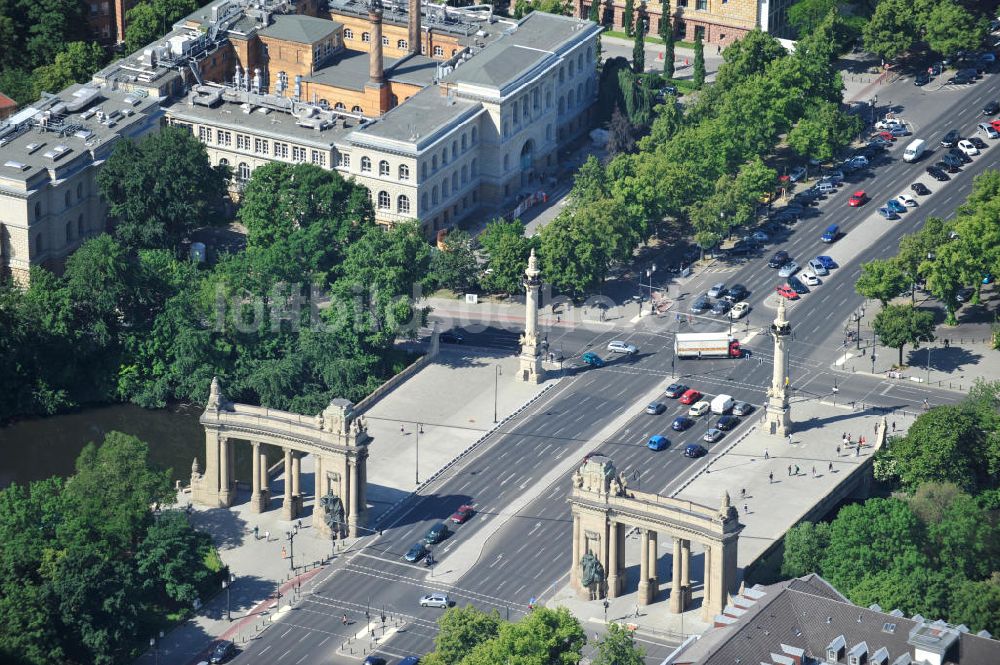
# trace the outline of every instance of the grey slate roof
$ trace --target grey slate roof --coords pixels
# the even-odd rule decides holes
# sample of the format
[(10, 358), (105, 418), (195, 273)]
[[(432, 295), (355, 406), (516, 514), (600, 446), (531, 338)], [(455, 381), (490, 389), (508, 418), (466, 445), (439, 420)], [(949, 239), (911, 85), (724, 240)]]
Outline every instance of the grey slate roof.
[(465, 115), (472, 115), (483, 107), (480, 103), (457, 99), (449, 100), (438, 87), (428, 87), (417, 93), (404, 103), (391, 110), (364, 129), (352, 135), (352, 140), (363, 142), (366, 136), (398, 141), (415, 143), (419, 148), (433, 141), (437, 132)]
[(323, 39), (342, 25), (334, 21), (297, 14), (288, 15), (275, 15), (273, 24), (258, 31), (258, 35), (303, 44), (311, 44)]
[[(676, 657), (674, 662), (679, 664), (720, 665), (770, 663), (774, 661), (770, 654), (783, 654), (782, 645), (803, 649), (807, 658), (824, 661), (826, 646), (841, 635), (845, 640), (847, 650), (864, 641), (867, 645), (869, 657), (883, 647), (889, 652), (889, 664), (904, 653), (914, 657), (915, 649), (908, 642), (911, 630), (923, 624), (906, 617), (897, 617), (853, 605), (818, 575), (809, 576), (765, 587), (766, 594), (732, 625), (708, 630), (702, 638)], [(959, 665), (987, 665), (1000, 663), (1000, 642), (968, 633), (959, 633), (956, 646), (948, 652), (944, 662)]]
[[(305, 79), (312, 82), (353, 90), (363, 90), (365, 85), (369, 80), (369, 53), (345, 49), (336, 55), (323, 66)], [(435, 76), (438, 62), (421, 55), (409, 55), (399, 59), (383, 57), (384, 74), (386, 79), (421, 86), (430, 86)]]

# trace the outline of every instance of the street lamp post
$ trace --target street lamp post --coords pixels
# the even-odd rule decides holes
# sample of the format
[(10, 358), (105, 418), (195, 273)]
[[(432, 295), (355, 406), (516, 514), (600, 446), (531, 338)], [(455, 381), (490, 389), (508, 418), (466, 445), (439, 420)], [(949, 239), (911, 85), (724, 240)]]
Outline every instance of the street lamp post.
[(422, 431), (422, 424), (418, 423), (415, 433), (415, 481), (418, 487), (420, 483), (419, 478), (419, 436)]
[(227, 570), (227, 576), (221, 581), (222, 588), (226, 590), (227, 604), (227, 621), (232, 621), (231, 614), (231, 586), (235, 579), (235, 575), (230, 573)]
[(656, 264), (654, 262), (646, 271), (646, 275), (648, 280), (649, 286), (650, 312), (651, 310), (651, 314), (655, 309), (652, 296), (653, 290), (652, 277), (655, 272), (657, 268)]
[(495, 379), (494, 402), (494, 424), (498, 423), (498, 379), (500, 374), (502, 373), (499, 365), (495, 365)]
[(289, 543), (289, 554), (290, 570), (294, 571), (295, 568), (294, 563), (294, 539), (296, 534), (292, 531), (286, 531), (286, 537)]
[(837, 394), (839, 391), (836, 378), (834, 380), (834, 384), (832, 390), (834, 405), (835, 407), (836, 405), (836, 398)]
[(864, 307), (862, 305), (857, 312), (852, 315), (857, 325), (856, 334), (856, 341), (857, 349), (860, 350), (861, 349), (860, 342), (860, 323), (865, 313)]
[(873, 335), (872, 346), (871, 358), (872, 366), (872, 374), (875, 374), (876, 352), (876, 333), (873, 327), (872, 331)]
[(929, 370), (930, 362), (931, 348), (928, 344), (927, 351), (926, 374), (926, 378), (925, 382), (929, 385)]

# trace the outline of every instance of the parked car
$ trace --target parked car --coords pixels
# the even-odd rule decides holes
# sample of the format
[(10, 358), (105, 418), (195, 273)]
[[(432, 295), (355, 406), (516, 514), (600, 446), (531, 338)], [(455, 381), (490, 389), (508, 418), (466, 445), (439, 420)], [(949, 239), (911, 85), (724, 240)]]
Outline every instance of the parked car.
[(661, 402), (652, 402), (646, 406), (645, 413), (651, 415), (659, 415), (666, 411), (666, 405)]
[(594, 367), (601, 367), (605, 366), (605, 361), (599, 356), (593, 352), (585, 352), (581, 357), (582, 361), (587, 364)]
[(942, 147), (951, 148), (962, 138), (958, 129), (951, 129), (942, 138), (940, 142)]
[(709, 428), (703, 436), (702, 439), (707, 442), (712, 443), (716, 442), (724, 436), (724, 432), (717, 428)]
[(967, 287), (960, 290), (956, 293), (955, 298), (958, 303), (964, 303), (970, 301), (975, 291), (975, 289), (971, 287)]
[(787, 283), (797, 294), (805, 294), (809, 292), (809, 290), (803, 282), (795, 276), (789, 276)]
[(787, 263), (789, 259), (789, 255), (787, 251), (781, 250), (774, 254), (772, 258), (768, 261), (768, 266), (772, 268), (779, 268)]
[(693, 389), (687, 389), (681, 396), (679, 399), (680, 404), (690, 405), (700, 400), (703, 396), (703, 394), (697, 390)]
[(732, 307), (732, 303), (728, 300), (720, 299), (714, 303), (711, 311), (715, 315), (724, 315), (728, 313)]
[[(943, 171), (949, 173), (956, 173), (960, 171), (959, 164), (955, 164), (954, 158), (950, 161), (943, 160), (934, 164), (934, 166)], [(947, 154), (943, 157), (949, 157)]]
[(735, 303), (741, 301), (749, 295), (749, 290), (743, 285), (738, 283), (731, 286), (724, 297), (728, 300)]
[(405, 554), (404, 559), (410, 563), (418, 561), (426, 555), (427, 551), (426, 545), (422, 542), (414, 543)]
[(927, 84), (930, 80), (930, 75), (926, 72), (920, 72), (915, 76), (914, 81), (914, 85), (918, 86), (922, 86)]
[(910, 130), (904, 125), (900, 125), (892, 127), (888, 130), (894, 139), (898, 137), (907, 136), (911, 134)]
[(669, 445), (669, 440), (665, 437), (661, 435), (654, 435), (647, 441), (647, 448), (654, 451), (660, 451), (666, 449)]
[(776, 287), (776, 291), (778, 295), (787, 299), (792, 300), (798, 299), (799, 296), (791, 286), (787, 284), (781, 284)]
[(684, 450), (684, 456), (690, 458), (698, 458), (707, 454), (707, 449), (703, 446), (699, 444), (688, 444)]
[(916, 207), (918, 204), (917, 200), (911, 195), (904, 193), (898, 195), (896, 199), (899, 203), (906, 207)]
[(849, 200), (849, 206), (854, 207), (858, 207), (863, 205), (868, 199), (867, 193), (863, 190), (856, 190), (852, 195)]
[(969, 157), (981, 154), (979, 150), (970, 140), (963, 140), (958, 142), (958, 148), (965, 156)]
[(779, 277), (787, 277), (793, 274), (799, 270), (798, 264), (794, 261), (789, 261), (779, 269), (778, 274)]
[(824, 275), (824, 276), (828, 274), (828, 269), (822, 262), (817, 259), (812, 259), (808, 262), (808, 266), (811, 271), (817, 275)]
[(769, 235), (763, 231), (757, 230), (750, 236), (754, 241), (760, 243), (764, 243), (769, 241)]
[(620, 340), (616, 340), (608, 343), (606, 350), (613, 353), (622, 353), (630, 355), (637, 353), (639, 349), (634, 345)]
[(694, 417), (698, 417), (705, 414), (710, 410), (710, 403), (707, 401), (699, 401), (691, 406), (688, 412), (688, 415)]
[(826, 178), (833, 182), (834, 184), (839, 185), (843, 183), (844, 179), (844, 173), (838, 169), (835, 169), (824, 172), (824, 178)]
[(877, 209), (878, 214), (882, 216), (888, 220), (894, 220), (899, 219), (899, 215), (894, 211), (887, 207), (881, 207)]
[(983, 107), (982, 112), (983, 115), (994, 115), (1000, 112), (1000, 102), (994, 100), (989, 102)]
[(740, 416), (745, 416), (750, 414), (754, 409), (753, 405), (747, 402), (743, 401), (739, 401), (734, 404), (733, 409), (733, 415)]
[(938, 181), (946, 181), (951, 179), (944, 170), (936, 166), (928, 166), (925, 170), (931, 177)]
[(803, 179), (806, 175), (807, 171), (805, 167), (800, 166), (793, 169), (789, 174), (789, 180), (794, 183), (799, 181)]
[(734, 305), (729, 314), (731, 319), (736, 320), (741, 318), (747, 314), (750, 310), (750, 305), (745, 302), (739, 302)]
[(665, 393), (666, 397), (671, 398), (678, 398), (688, 390), (688, 386), (678, 383), (672, 383), (666, 388)]
[(424, 536), (424, 541), (426, 544), (433, 545), (439, 543), (444, 540), (451, 534), (445, 522), (441, 522), (432, 526)]
[(691, 313), (698, 314), (704, 313), (706, 311), (710, 308), (711, 304), (707, 296), (702, 295), (695, 300), (690, 307)]
[(816, 260), (822, 264), (827, 270), (831, 270), (837, 268), (836, 262), (829, 256), (823, 255), (816, 256)]
[(811, 286), (818, 286), (821, 282), (817, 275), (813, 271), (808, 270), (801, 273), (801, 279), (806, 285)]
[(920, 196), (925, 196), (930, 194), (931, 190), (922, 183), (918, 182), (911, 185), (911, 190), (915, 193)]
[(716, 428), (723, 431), (729, 431), (738, 426), (740, 421), (738, 417), (731, 415), (724, 415), (719, 417), (716, 424)]
[(691, 417), (681, 415), (675, 418), (671, 424), (672, 431), (684, 431), (690, 428), (695, 422)]
[(886, 207), (893, 211), (897, 213), (906, 213), (906, 206), (902, 203), (896, 199), (891, 199), (886, 202)]
[(978, 131), (989, 139), (995, 139), (1000, 138), (1000, 132), (992, 124), (983, 122), (978, 124), (977, 127)]
[(720, 282), (713, 285), (709, 290), (707, 294), (710, 298), (721, 298), (725, 296), (727, 291), (724, 283)]
[(988, 147), (988, 144), (980, 138), (976, 136), (972, 136), (966, 140), (981, 151), (984, 150)]
[(432, 593), (422, 596), (419, 602), (421, 607), (433, 607), (447, 609), (450, 605), (450, 599), (445, 593)]
[(368, 655), (365, 659), (361, 665), (387, 665), (386, 659), (376, 655)]
[(455, 524), (463, 524), (471, 518), (475, 511), (473, 506), (465, 504), (463, 504), (451, 515), (450, 520)]
[[(972, 161), (971, 155), (958, 147), (956, 147), (949, 150), (947, 154), (942, 155), (942, 160), (951, 163), (955, 163), (957, 166), (961, 166)], [(950, 156), (954, 160), (949, 160)]]
[(228, 640), (224, 640), (217, 643), (212, 650), (210, 657), (210, 663), (214, 664), (223, 663), (234, 656), (236, 652), (236, 647), (233, 641)]

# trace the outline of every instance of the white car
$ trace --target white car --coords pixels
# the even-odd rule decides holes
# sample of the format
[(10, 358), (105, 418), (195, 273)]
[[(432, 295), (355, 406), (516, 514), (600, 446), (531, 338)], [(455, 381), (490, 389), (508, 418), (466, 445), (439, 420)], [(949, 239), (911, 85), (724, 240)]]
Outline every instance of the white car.
[(904, 193), (898, 196), (897, 200), (905, 206), (908, 207), (916, 207), (918, 204), (917, 200), (912, 196), (908, 194)]
[(882, 120), (876, 123), (875, 127), (879, 130), (888, 130), (894, 127), (902, 127), (906, 124), (900, 119), (894, 118)]
[(980, 154), (979, 149), (975, 147), (972, 143), (964, 139), (958, 142), (957, 147), (966, 155), (971, 157)]
[(750, 305), (745, 302), (737, 302), (730, 311), (730, 318), (734, 320), (740, 319), (747, 314), (750, 310)]
[(629, 344), (620, 340), (610, 341), (606, 348), (607, 351), (615, 353), (623, 353), (631, 355), (637, 353), (638, 349), (635, 345)]
[(800, 278), (806, 285), (811, 286), (816, 286), (822, 283), (821, 282), (817, 275), (811, 271), (808, 270), (801, 273)]
[(419, 602), (422, 607), (435, 607), (447, 609), (450, 605), (450, 599), (446, 594), (440, 593), (431, 593), (433, 594), (428, 594), (422, 597)]
[(784, 265), (780, 268), (778, 273), (779, 277), (788, 277), (792, 275), (800, 269), (797, 263), (793, 261), (790, 261)]
[(710, 408), (710, 402), (702, 400), (696, 403), (691, 406), (688, 412), (689, 416), (700, 416), (705, 414), (709, 412)]

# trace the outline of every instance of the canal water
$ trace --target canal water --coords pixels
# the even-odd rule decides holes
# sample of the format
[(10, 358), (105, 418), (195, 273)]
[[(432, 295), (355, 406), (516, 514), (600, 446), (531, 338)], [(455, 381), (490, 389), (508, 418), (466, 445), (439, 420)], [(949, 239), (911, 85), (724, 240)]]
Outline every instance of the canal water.
[[(187, 484), (190, 478), (192, 460), (196, 455), (204, 466), (204, 433), (198, 421), (203, 406), (180, 406), (159, 410), (149, 410), (130, 404), (119, 404), (84, 409), (78, 412), (17, 422), (0, 429), (0, 489), (14, 482), (22, 484), (56, 475), (67, 476), (73, 474), (76, 457), (89, 441), (100, 443), (108, 432), (117, 431), (136, 436), (149, 445), (151, 463), (162, 469), (171, 469), (171, 478)], [(248, 446), (237, 446), (237, 454), (243, 448)]]

